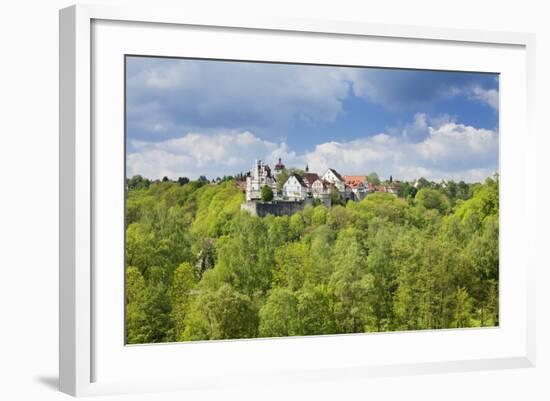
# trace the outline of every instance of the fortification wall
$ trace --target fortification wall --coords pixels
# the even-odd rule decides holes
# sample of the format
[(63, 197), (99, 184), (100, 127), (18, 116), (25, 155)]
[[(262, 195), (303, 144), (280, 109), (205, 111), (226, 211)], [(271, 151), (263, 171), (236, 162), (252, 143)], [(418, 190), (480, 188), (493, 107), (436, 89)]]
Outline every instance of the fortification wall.
[(251, 201), (241, 204), (241, 210), (249, 213), (255, 216), (264, 217), (268, 214), (271, 214), (275, 216), (291, 215), (299, 211), (303, 210), (304, 206), (309, 203), (307, 198), (304, 202), (276, 201), (271, 202)]

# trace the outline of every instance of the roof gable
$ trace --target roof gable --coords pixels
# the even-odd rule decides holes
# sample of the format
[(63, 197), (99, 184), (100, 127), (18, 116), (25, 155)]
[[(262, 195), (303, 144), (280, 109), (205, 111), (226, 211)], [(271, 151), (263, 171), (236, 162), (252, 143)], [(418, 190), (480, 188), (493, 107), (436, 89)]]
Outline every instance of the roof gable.
[(320, 179), (320, 177), (315, 173), (306, 173), (305, 176), (305, 180), (310, 187), (316, 180)]
[(332, 174), (342, 182), (344, 182), (344, 178), (335, 170), (331, 168), (327, 169), (332, 172)]
[(301, 176), (297, 174), (291, 174), (285, 183), (285, 186), (293, 177), (302, 187), (307, 188), (307, 186), (304, 182)]

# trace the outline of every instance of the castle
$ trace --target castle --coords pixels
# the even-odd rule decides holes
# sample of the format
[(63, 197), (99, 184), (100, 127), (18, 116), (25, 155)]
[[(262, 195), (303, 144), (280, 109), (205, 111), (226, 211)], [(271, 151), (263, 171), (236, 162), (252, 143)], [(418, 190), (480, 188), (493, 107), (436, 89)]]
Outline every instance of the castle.
[[(343, 176), (331, 167), (321, 176), (316, 173), (310, 172), (307, 165), (304, 173), (288, 172), (280, 158), (272, 171), (269, 166), (260, 160), (256, 160), (251, 170), (246, 176), (245, 190), (246, 194), (246, 202), (241, 209), (260, 215), (269, 213), (277, 215), (284, 214), (290, 214), (302, 208), (305, 204), (318, 202), (330, 207), (334, 196), (338, 196), (345, 201), (359, 201), (365, 198), (369, 192), (383, 192), (378, 188), (369, 183), (366, 175)], [(268, 202), (262, 202), (262, 189), (266, 186), (272, 189), (273, 199)], [(281, 180), (285, 180), (281, 186)], [(269, 206), (264, 205), (269, 202)]]
[[(270, 167), (262, 162), (261, 160), (256, 160), (252, 169), (246, 178), (246, 201), (261, 199), (261, 190), (265, 185), (272, 189), (273, 193), (277, 193), (277, 181), (274, 175), (272, 175)], [(282, 170), (283, 166), (280, 170)]]

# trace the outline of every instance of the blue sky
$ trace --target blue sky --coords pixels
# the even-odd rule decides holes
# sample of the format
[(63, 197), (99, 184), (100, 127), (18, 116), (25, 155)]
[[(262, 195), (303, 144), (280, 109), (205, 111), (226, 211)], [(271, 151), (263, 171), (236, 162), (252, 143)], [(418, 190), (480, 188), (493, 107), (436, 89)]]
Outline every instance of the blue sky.
[(288, 166), (303, 167), (307, 164), (321, 175), (327, 167), (335, 168), (343, 174), (366, 174), (376, 170), (384, 179), (390, 175), (400, 179), (428, 178), (480, 181), (498, 170), (498, 74), (263, 63), (143, 57), (127, 57), (127, 175), (139, 174), (152, 178), (205, 175), (211, 178), (248, 170), (256, 158), (272, 163), (280, 156)]

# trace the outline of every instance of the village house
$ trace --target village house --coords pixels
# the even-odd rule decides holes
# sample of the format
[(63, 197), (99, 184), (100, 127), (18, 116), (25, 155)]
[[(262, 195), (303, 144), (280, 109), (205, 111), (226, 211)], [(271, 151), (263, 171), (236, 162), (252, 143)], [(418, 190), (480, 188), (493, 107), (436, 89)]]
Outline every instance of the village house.
[(329, 168), (323, 176), (323, 180), (334, 185), (340, 193), (345, 193), (345, 186), (346, 186), (344, 178), (335, 170), (331, 168)]
[(327, 197), (330, 193), (330, 185), (320, 178), (317, 178), (311, 185), (311, 193), (314, 198), (322, 198)]
[(283, 186), (283, 199), (291, 201), (302, 201), (307, 198), (308, 192), (308, 185), (304, 181), (300, 175), (296, 174), (291, 174), (286, 181)]
[(273, 173), (268, 165), (260, 160), (256, 161), (251, 171), (246, 174), (246, 182), (237, 182), (238, 186), (246, 191), (246, 202), (255, 202), (261, 200), (261, 191), (264, 186), (270, 187), (274, 195), (272, 203), (296, 202), (300, 203), (307, 202), (317, 199), (327, 206), (331, 206), (331, 194), (337, 192), (343, 200), (361, 201), (370, 193), (380, 192), (393, 194), (397, 196), (401, 183), (390, 178), (389, 184), (375, 185), (369, 181), (367, 175), (342, 175), (330, 167), (322, 176), (310, 171), (307, 165), (304, 174), (291, 173), (282, 186), (278, 186), (277, 179), (281, 179), (281, 173), (286, 169), (280, 157)]
[(398, 194), (400, 183), (399, 181), (394, 181), (392, 180), (388, 186), (387, 188), (387, 192), (397, 196)]
[(367, 176), (363, 175), (345, 175), (344, 178), (345, 183), (351, 190), (353, 194), (354, 199), (360, 201), (364, 199), (367, 195), (369, 191), (368, 181)]
[[(320, 201), (327, 206), (331, 206), (330, 191), (332, 184), (324, 181), (318, 174), (306, 172), (304, 179), (307, 186), (308, 196), (312, 198)], [(307, 166), (305, 171), (308, 171)]]
[[(373, 185), (366, 175), (342, 175), (332, 168), (328, 169), (323, 176), (309, 171), (309, 167), (305, 166), (305, 174), (291, 173), (283, 184), (281, 173), (287, 170), (279, 157), (273, 173), (268, 165), (260, 160), (256, 161), (250, 172), (239, 175), (236, 183), (238, 187), (246, 191), (246, 201), (241, 205), (241, 209), (257, 216), (265, 216), (269, 214), (277, 216), (286, 215), (291, 215), (301, 210), (308, 205), (314, 205), (319, 202), (330, 208), (332, 204), (332, 195), (337, 194), (346, 201), (362, 201), (369, 193), (380, 192), (388, 192), (397, 196), (400, 183), (392, 180), (391, 175), (389, 185)], [(262, 202), (261, 191), (266, 185), (273, 190), (273, 199), (268, 202)]]
[(313, 190), (313, 183), (321, 179), (320, 178), (317, 173), (312, 173), (306, 172), (304, 176), (304, 180), (307, 186), (308, 194), (312, 194)]
[(351, 187), (347, 185), (343, 176), (339, 174), (335, 169), (329, 168), (325, 173), (322, 178), (326, 182), (333, 185), (339, 193), (342, 198), (346, 200), (353, 199), (354, 196)]

